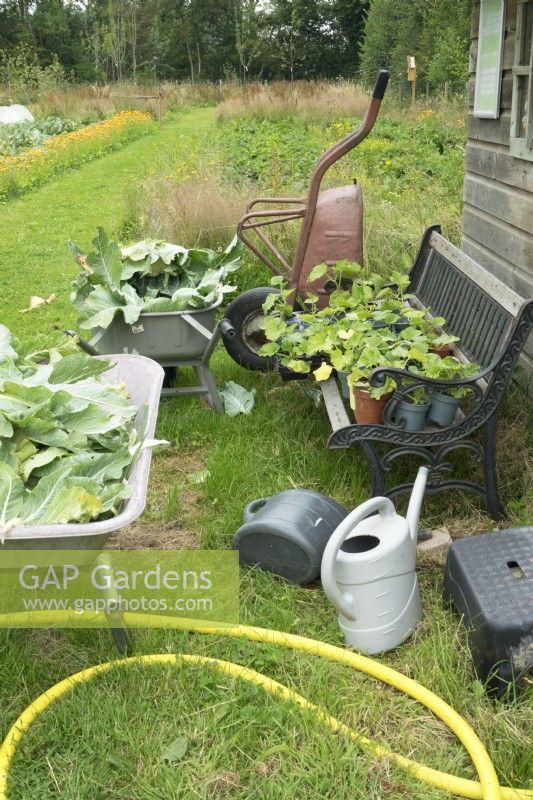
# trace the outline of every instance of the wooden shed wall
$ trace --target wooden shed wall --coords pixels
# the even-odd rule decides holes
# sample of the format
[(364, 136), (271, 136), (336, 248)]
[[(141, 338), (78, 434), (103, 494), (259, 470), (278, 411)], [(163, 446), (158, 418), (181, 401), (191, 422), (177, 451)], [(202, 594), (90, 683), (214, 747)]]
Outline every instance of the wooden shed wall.
[[(478, 43), (480, 3), (474, 0), (472, 18), (469, 91), (468, 138), (466, 153), (466, 171), (464, 191), (463, 235), (461, 248), (465, 252), (524, 297), (533, 296), (533, 162), (510, 156), (509, 145), (512, 87), (512, 68), (514, 56), (516, 25), (516, 0), (507, 0), (501, 84), (500, 117), (494, 121), (473, 117), (474, 92)], [(533, 377), (533, 342), (530, 338), (523, 363)]]

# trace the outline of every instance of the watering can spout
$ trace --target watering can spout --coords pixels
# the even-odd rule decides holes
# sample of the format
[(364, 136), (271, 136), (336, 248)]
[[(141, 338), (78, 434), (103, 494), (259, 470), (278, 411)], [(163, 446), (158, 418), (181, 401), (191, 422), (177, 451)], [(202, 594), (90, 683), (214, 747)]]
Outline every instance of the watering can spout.
[(428, 468), (423, 466), (419, 468), (410, 499), (407, 512), (407, 519), (409, 526), (411, 541), (415, 544), (417, 540), (419, 516), (428, 476)]

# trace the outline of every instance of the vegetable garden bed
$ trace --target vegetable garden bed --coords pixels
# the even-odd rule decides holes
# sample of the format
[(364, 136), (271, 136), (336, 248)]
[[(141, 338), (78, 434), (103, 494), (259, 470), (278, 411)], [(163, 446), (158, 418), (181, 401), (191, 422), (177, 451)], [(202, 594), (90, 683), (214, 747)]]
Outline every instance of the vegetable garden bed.
[(102, 122), (95, 123), (79, 130), (61, 133), (44, 140), (40, 146), (25, 150), (15, 155), (0, 156), (0, 200), (25, 191), (44, 182), (52, 176), (66, 169), (78, 166), (141, 136), (154, 131), (156, 126), (149, 114), (136, 111), (123, 111)]

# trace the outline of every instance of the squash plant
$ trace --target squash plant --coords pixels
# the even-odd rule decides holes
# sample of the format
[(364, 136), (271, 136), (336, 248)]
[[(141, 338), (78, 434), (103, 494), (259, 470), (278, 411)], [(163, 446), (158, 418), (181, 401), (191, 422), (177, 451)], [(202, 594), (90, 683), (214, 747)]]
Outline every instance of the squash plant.
[(225, 283), (227, 276), (239, 268), (242, 245), (235, 237), (223, 252), (197, 248), (188, 249), (179, 245), (153, 240), (145, 240), (123, 247), (108, 238), (101, 226), (93, 242), (94, 251), (87, 255), (71, 241), (69, 247), (81, 270), (72, 284), (71, 300), (78, 312), (80, 327), (91, 329), (108, 327), (116, 316), (122, 315), (126, 323), (135, 324), (141, 313), (156, 312), (175, 312), (207, 308), (218, 302), (227, 293), (237, 288)]
[[(264, 329), (269, 342), (260, 351), (265, 355), (277, 355), (282, 365), (295, 372), (306, 374), (312, 371), (318, 381), (329, 377), (333, 369), (348, 372), (350, 385), (368, 388), (372, 397), (378, 398), (395, 388), (390, 380), (381, 388), (368, 387), (367, 380), (369, 372), (377, 366), (405, 367), (409, 361), (428, 351), (428, 340), (416, 325), (421, 313), (407, 305), (409, 297), (405, 292), (409, 278), (399, 273), (393, 273), (389, 282), (377, 274), (370, 275), (368, 279), (362, 278), (360, 265), (340, 260), (334, 270), (336, 287), (330, 296), (329, 307), (320, 310), (316, 308), (317, 296), (309, 294), (299, 302), (308, 309), (295, 313), (290, 302), (291, 290), (283, 287), (282, 279), (276, 277), (272, 282), (281, 289), (279, 294), (270, 294), (262, 308), (265, 312)], [(310, 273), (310, 280), (316, 280), (325, 273), (326, 265), (319, 265)], [(354, 281), (350, 289), (342, 288), (346, 277)], [(313, 371), (313, 360), (323, 362)]]
[[(377, 399), (391, 392), (396, 386), (390, 378), (380, 387), (369, 387), (368, 375), (376, 367), (408, 368), (418, 374), (445, 380), (452, 380), (473, 375), (479, 366), (462, 364), (451, 356), (443, 359), (431, 351), (458, 341), (457, 337), (442, 332), (444, 317), (431, 317), (429, 309), (410, 305), (411, 296), (406, 292), (410, 278), (404, 274), (393, 271), (388, 280), (374, 273), (365, 278), (359, 265), (341, 260), (334, 267), (335, 290), (330, 295), (328, 307), (320, 310), (316, 307), (318, 296), (311, 294), (297, 300), (304, 310), (295, 312), (291, 303), (293, 291), (285, 287), (282, 278), (277, 277), (271, 282), (281, 291), (269, 295), (263, 307), (265, 313), (264, 328), (268, 343), (260, 350), (263, 355), (276, 356), (284, 367), (301, 374), (313, 373), (317, 381), (329, 378), (333, 370), (347, 373), (350, 386), (367, 390), (371, 398)], [(426, 404), (428, 394), (422, 389), (414, 389), (412, 399), (415, 404)], [(311, 281), (321, 278), (329, 267), (321, 263), (310, 274)], [(454, 397), (464, 397), (470, 391), (462, 387), (453, 387), (446, 391)], [(354, 281), (350, 288), (344, 288), (346, 278)]]
[[(473, 362), (465, 363), (461, 362), (454, 357), (450, 356), (442, 358), (432, 352), (428, 352), (422, 362), (418, 365), (413, 370), (429, 378), (437, 380), (450, 381), (459, 380), (473, 376), (481, 369), (479, 365)], [(462, 399), (473, 393), (470, 388), (462, 386), (451, 387), (442, 387), (438, 390), (441, 394), (445, 394), (458, 399)]]

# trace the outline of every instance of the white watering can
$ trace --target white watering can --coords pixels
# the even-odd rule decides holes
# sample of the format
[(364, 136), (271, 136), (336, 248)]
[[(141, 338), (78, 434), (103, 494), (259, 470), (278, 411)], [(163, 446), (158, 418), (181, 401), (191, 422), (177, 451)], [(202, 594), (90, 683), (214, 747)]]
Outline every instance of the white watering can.
[(378, 497), (366, 501), (347, 516), (336, 529), (329, 540), (324, 551), (321, 566), (321, 577), (324, 591), (339, 613), (338, 620), (347, 644), (368, 654), (378, 654), (392, 649), (402, 643), (414, 630), (423, 616), (418, 582), (415, 570), (418, 521), (428, 475), (428, 467), (420, 467), (413, 487), (406, 518), (398, 515), (390, 498)]

